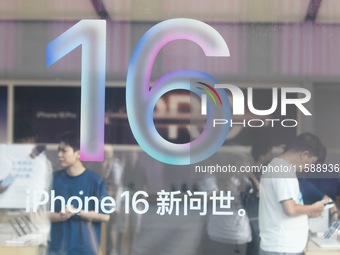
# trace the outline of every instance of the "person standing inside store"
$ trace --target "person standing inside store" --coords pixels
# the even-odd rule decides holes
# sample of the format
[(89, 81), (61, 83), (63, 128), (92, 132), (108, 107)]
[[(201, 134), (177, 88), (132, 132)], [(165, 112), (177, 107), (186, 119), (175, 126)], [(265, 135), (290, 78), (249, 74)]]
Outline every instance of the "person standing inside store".
[(259, 167), (259, 171), (249, 173), (249, 178), (252, 184), (251, 189), (252, 192), (245, 193), (244, 200), (243, 202), (248, 216), (251, 228), (252, 237), (252, 241), (247, 244), (247, 255), (258, 255), (259, 253), (260, 242), (259, 229), (258, 215), (259, 207), (259, 194), (261, 171), (261, 166), (268, 164), (273, 157), (273, 146), (268, 140), (261, 137), (262, 139), (256, 142), (252, 145), (251, 150), (252, 162), (249, 164)]
[(315, 164), (318, 160), (323, 158), (325, 153), (325, 149), (318, 137), (309, 133), (303, 133), (295, 138), (290, 145), (288, 145), (284, 153), (270, 162), (266, 169), (279, 169), (279, 171), (270, 171), (264, 172), (261, 179), (260, 196), (259, 216), (260, 236), (261, 237), (260, 250), (261, 255), (302, 254), (307, 243), (308, 235), (308, 216), (313, 217), (317, 217), (321, 215), (327, 202), (322, 200), (310, 205), (304, 205), (294, 169), (298, 170), (304, 168), (305, 164)]
[[(52, 188), (55, 192), (55, 197), (59, 196), (63, 197), (66, 201), (73, 196), (79, 197), (82, 201), (83, 206), (81, 211), (76, 214), (70, 211), (68, 207), (63, 208), (60, 200), (55, 200), (55, 212), (50, 212), (51, 227), (51, 231), (49, 247), (49, 255), (95, 255), (99, 254), (101, 227), (101, 222), (107, 222), (109, 219), (109, 215), (103, 213), (100, 205), (97, 213), (95, 203), (92, 199), (88, 206), (88, 210), (84, 211), (85, 197), (89, 197), (93, 196), (99, 199), (99, 205), (102, 198), (106, 197), (106, 190), (104, 181), (101, 176), (90, 170), (85, 168), (80, 159), (80, 141), (74, 133), (66, 133), (61, 136), (58, 151), (58, 159), (61, 165), (64, 169), (54, 172), (53, 177)], [(72, 200), (72, 207), (78, 208), (78, 200)]]

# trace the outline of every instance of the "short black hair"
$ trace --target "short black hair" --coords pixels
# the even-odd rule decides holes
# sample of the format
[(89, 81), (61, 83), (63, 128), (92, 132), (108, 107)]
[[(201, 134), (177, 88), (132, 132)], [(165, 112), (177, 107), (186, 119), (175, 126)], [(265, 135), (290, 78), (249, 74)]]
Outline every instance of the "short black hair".
[(61, 142), (63, 142), (67, 145), (73, 148), (74, 151), (79, 151), (80, 149), (80, 141), (79, 134), (78, 136), (75, 132), (69, 131), (67, 132), (65, 132), (60, 135), (58, 140)]
[(317, 157), (319, 161), (324, 161), (326, 156), (326, 149), (318, 137), (310, 133), (306, 132), (299, 135), (286, 147), (286, 151), (308, 151), (312, 156), (316, 156)]
[(266, 154), (271, 150), (273, 149), (273, 145), (265, 140), (264, 141), (260, 141), (253, 143), (253, 144), (251, 148), (251, 154), (255, 162), (259, 160), (260, 157)]

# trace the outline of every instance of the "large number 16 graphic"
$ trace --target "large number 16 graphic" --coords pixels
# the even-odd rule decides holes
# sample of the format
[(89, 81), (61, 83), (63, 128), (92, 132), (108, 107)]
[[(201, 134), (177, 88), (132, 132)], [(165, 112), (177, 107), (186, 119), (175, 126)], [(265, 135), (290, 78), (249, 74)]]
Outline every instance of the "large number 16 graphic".
[[(126, 100), (127, 114), (131, 129), (138, 143), (149, 155), (162, 162), (175, 165), (186, 165), (198, 162), (207, 158), (217, 151), (225, 140), (229, 129), (228, 125), (220, 125), (214, 128), (206, 124), (205, 128), (198, 138), (186, 144), (174, 144), (161, 137), (155, 127), (153, 119), (153, 111), (157, 101), (163, 95), (171, 90), (180, 89), (188, 90), (200, 96), (205, 91), (190, 85), (192, 81), (198, 82), (202, 81), (214, 84), (218, 83), (214, 78), (205, 73), (192, 70), (180, 70), (166, 74), (156, 81), (154, 85), (150, 88), (150, 76), (155, 58), (163, 46), (174, 40), (189, 40), (198, 44), (207, 56), (229, 56), (229, 49), (221, 35), (210, 26), (200, 21), (189, 19), (173, 19), (159, 23), (147, 31), (140, 40), (137, 45), (130, 61), (127, 77), (126, 94)], [(81, 160), (96, 161), (102, 160), (104, 147), (104, 104), (105, 82), (105, 21), (93, 20), (83, 20), (78, 23), (47, 45), (47, 66), (51, 65), (78, 46), (82, 44), (81, 117)], [(207, 107), (207, 123), (211, 123), (213, 119), (229, 119), (231, 114), (226, 92), (222, 89), (217, 89), (222, 102), (221, 105), (216, 106), (209, 100)]]

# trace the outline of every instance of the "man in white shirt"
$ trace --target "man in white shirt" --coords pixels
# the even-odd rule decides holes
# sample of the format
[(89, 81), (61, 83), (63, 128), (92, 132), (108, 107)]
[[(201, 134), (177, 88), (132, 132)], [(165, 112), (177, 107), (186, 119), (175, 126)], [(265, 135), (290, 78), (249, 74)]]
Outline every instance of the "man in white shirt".
[(310, 133), (305, 133), (300, 135), (287, 147), (285, 152), (280, 156), (272, 160), (264, 171), (261, 181), (259, 216), (261, 244), (260, 245), (260, 254), (265, 255), (302, 254), (308, 238), (308, 216), (313, 217), (317, 217), (321, 215), (325, 205), (326, 201), (319, 201), (311, 205), (303, 205), (302, 196), (300, 192), (298, 181), (296, 177), (296, 172), (305, 168), (309, 164), (313, 164), (324, 157), (326, 150), (318, 138)]

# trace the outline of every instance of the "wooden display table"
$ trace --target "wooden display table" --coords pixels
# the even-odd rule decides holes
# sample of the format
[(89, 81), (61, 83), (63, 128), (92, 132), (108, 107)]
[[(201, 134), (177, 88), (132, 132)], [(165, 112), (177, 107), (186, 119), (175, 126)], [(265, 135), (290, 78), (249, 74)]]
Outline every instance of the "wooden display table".
[(34, 255), (45, 254), (40, 252), (45, 247), (35, 246), (5, 246), (1, 245), (0, 248), (0, 254), (17, 255)]
[(338, 249), (322, 248), (318, 246), (318, 245), (311, 241), (308, 241), (307, 245), (305, 249), (305, 255), (339, 255), (340, 253), (340, 248)]

